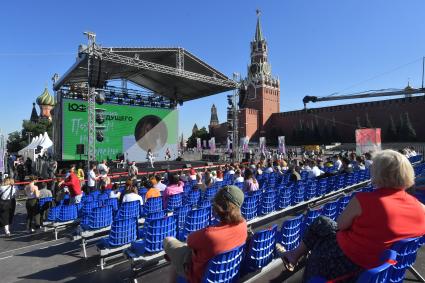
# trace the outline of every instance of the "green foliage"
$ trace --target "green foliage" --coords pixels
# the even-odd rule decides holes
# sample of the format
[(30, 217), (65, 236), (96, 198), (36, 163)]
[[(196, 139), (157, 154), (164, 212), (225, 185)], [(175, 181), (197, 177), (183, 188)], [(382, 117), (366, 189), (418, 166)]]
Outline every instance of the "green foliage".
[(188, 148), (192, 148), (196, 147), (197, 144), (196, 141), (197, 138), (201, 138), (201, 142), (204, 140), (208, 140), (210, 139), (210, 135), (204, 126), (202, 128), (196, 131), (188, 138), (187, 142), (187, 146)]
[(46, 119), (42, 119), (35, 123), (28, 120), (23, 120), (21, 132), (17, 131), (10, 133), (7, 142), (7, 148), (8, 152), (12, 152), (16, 153), (17, 152), (28, 145), (28, 141), (37, 136), (42, 135), (47, 132), (50, 138), (52, 135), (52, 123)]

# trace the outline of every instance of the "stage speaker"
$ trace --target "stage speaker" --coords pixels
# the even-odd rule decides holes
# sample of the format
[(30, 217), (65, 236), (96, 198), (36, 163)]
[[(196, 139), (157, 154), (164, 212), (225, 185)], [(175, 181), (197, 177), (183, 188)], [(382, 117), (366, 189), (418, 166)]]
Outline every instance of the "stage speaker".
[(214, 165), (213, 162), (206, 162), (206, 164), (204, 165), (209, 166), (213, 166)]
[(191, 164), (186, 164), (185, 163), (184, 168), (191, 168), (192, 167)]
[(84, 154), (84, 144), (77, 144), (76, 147), (76, 154)]

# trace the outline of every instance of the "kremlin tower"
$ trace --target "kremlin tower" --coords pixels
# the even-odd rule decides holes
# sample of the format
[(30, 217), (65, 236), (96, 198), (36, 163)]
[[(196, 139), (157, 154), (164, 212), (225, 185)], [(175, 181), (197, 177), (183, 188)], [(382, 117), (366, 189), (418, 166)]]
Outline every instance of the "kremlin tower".
[(40, 110), (40, 119), (47, 119), (51, 121), (52, 120), (51, 113), (55, 105), (55, 100), (53, 96), (49, 93), (47, 87), (46, 87), (43, 92), (37, 99), (36, 101), (39, 106)]

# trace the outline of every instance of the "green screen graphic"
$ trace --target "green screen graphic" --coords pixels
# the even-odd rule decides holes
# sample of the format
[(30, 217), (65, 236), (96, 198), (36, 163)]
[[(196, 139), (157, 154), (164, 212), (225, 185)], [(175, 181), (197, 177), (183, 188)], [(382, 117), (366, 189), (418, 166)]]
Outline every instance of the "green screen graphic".
[[(178, 117), (178, 110), (143, 107), (127, 105), (109, 104), (96, 105), (95, 107), (105, 109), (104, 115), (105, 119), (104, 125), (104, 140), (101, 142), (96, 142), (96, 156), (97, 160), (108, 159), (115, 159), (119, 155), (124, 154), (124, 158), (130, 161), (146, 161), (146, 153), (148, 149), (152, 150), (157, 160), (163, 160), (167, 148), (175, 155), (177, 155)], [(63, 113), (62, 160), (76, 160), (80, 159), (80, 155), (76, 154), (76, 144), (84, 144), (87, 153), (87, 139), (88, 135), (87, 112), (87, 102), (81, 100), (63, 99)], [(87, 159), (83, 154), (82, 159)]]

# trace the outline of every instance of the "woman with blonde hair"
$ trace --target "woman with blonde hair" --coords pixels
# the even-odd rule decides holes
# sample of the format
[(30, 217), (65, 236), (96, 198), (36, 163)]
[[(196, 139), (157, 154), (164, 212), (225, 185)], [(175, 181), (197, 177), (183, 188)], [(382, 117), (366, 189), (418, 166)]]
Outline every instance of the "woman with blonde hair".
[(6, 177), (3, 181), (0, 187), (0, 227), (4, 227), (5, 234), (9, 237), (11, 233), (10, 232), (10, 227), (12, 224), (16, 206), (16, 201), (15, 197), (16, 193), (16, 188), (14, 185), (14, 179)]
[(414, 170), (407, 158), (398, 152), (391, 150), (383, 150), (374, 156), (371, 171), (372, 184), (377, 188), (372, 192), (367, 193), (359, 192), (354, 196), (336, 222), (326, 217), (319, 216), (308, 228), (301, 243), (296, 249), (286, 252), (281, 245), (277, 245), (277, 250), (287, 269), (292, 270), (300, 258), (311, 251), (307, 259), (304, 274), (304, 282), (315, 276), (333, 279), (350, 273), (354, 278), (361, 270), (373, 268), (380, 265), (380, 256), (384, 250), (388, 249), (396, 242), (402, 239), (421, 236), (425, 234), (425, 206), (414, 197), (407, 193), (407, 189), (414, 185)]

